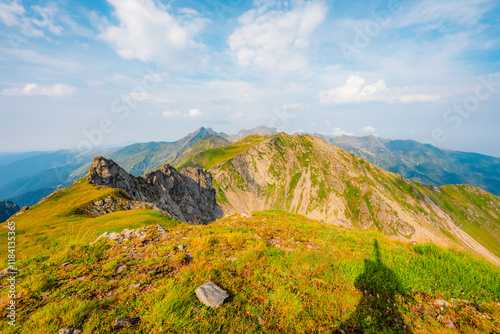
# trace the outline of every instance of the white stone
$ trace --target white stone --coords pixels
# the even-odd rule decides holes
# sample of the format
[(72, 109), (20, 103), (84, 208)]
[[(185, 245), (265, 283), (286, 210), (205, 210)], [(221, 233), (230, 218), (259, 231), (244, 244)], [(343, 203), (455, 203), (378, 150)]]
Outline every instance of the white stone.
[(229, 297), (226, 291), (225, 291), (212, 282), (210, 281), (198, 287), (195, 291), (195, 293), (200, 302), (207, 306), (212, 307), (219, 307), (223, 303), (225, 299)]

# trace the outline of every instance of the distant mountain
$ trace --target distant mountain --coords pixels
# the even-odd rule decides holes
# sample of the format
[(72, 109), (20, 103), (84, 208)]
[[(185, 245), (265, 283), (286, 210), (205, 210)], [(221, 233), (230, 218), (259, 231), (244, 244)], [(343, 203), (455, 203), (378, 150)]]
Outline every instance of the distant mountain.
[(0, 200), (0, 223), (4, 222), (18, 211), (20, 210), (20, 207), (14, 203), (10, 201), (6, 200), (2, 200), (1, 202)]
[(191, 146), (183, 150), (176, 155), (176, 157), (168, 161), (168, 163), (177, 168), (180, 165), (187, 160), (192, 156), (203, 151), (214, 148), (218, 147), (222, 148), (227, 146), (231, 144), (228, 140), (223, 138), (218, 135), (207, 135)]
[(500, 158), (493, 157), (479, 154), (441, 149), (428, 144), (424, 144), (411, 140), (391, 140), (373, 136), (357, 137), (349, 136), (329, 137), (315, 134), (320, 138), (334, 145), (344, 149), (384, 169), (401, 175), (411, 180), (432, 185), (457, 184), (470, 184), (486, 190), (496, 195), (500, 195)]
[(242, 129), (235, 135), (228, 135), (226, 139), (227, 139), (231, 142), (236, 142), (250, 135), (262, 135), (260, 136), (274, 135), (278, 133), (280, 131), (276, 128), (272, 127), (267, 127), (263, 125), (256, 127), (249, 130)]
[(17, 153), (0, 153), (0, 166), (2, 166), (7, 165), (16, 161), (28, 158), (37, 155), (44, 153), (45, 152), (31, 151), (33, 152)]
[(218, 200), (225, 214), (258, 210), (281, 210), (302, 215), (330, 223), (362, 229), (376, 229), (397, 238), (448, 244), (456, 244), (473, 250), (497, 262), (500, 255), (500, 198), (473, 186), (427, 186), (407, 180), (400, 176), (386, 171), (312, 135), (290, 135), (280, 133), (271, 137), (250, 136), (223, 149), (215, 148), (194, 155), (184, 163), (183, 167), (193, 166), (206, 168), (214, 178), (213, 184), (218, 190)]
[(143, 143), (131, 145), (110, 154), (109, 157), (115, 161), (127, 171), (133, 175), (141, 175), (150, 172), (159, 168), (170, 160), (175, 158), (178, 153), (193, 145), (206, 136), (216, 134), (212, 129), (201, 127), (200, 129), (175, 142), (159, 142)]

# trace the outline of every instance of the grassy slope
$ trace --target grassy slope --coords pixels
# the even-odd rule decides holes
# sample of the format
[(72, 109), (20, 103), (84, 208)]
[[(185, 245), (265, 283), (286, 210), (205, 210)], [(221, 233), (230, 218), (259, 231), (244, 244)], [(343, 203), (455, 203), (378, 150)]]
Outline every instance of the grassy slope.
[[(253, 212), (251, 217), (230, 216), (208, 226), (172, 225), (163, 239), (157, 240), (152, 228), (146, 243), (132, 240), (118, 245), (104, 240), (90, 246), (69, 247), (50, 256), (32, 256), (21, 263), (18, 287), (22, 297), (17, 300), (18, 323), (23, 325), (14, 331), (6, 322), (2, 323), (4, 333), (56, 333), (60, 327), (79, 327), (86, 333), (109, 333), (115, 318), (141, 316), (140, 324), (123, 330), (119, 333), (250, 333), (257, 332), (330, 333), (340, 327), (347, 331), (355, 326), (364, 332), (402, 332), (405, 323), (413, 333), (452, 332), (436, 319), (440, 314), (445, 320), (452, 319), (462, 332), (473, 333), (491, 332), (495, 322), (500, 322), (500, 269), (472, 255), (427, 244), (413, 245), (388, 239), (377, 232), (369, 231), (361, 232), (320, 223), (302, 216), (275, 211)], [(209, 309), (200, 304), (193, 293), (196, 287), (210, 280), (228, 291), (230, 297), (219, 309)], [(433, 305), (434, 298), (448, 299), (454, 297), (480, 302), (481, 315), (471, 306), (446, 307), (442, 309)], [(127, 268), (120, 274), (114, 273), (117, 264), (126, 264)], [(182, 243), (188, 245), (185, 251), (177, 251), (175, 246)], [(186, 251), (194, 257), (192, 261), (186, 261)], [(201, 309), (196, 313), (191, 310), (195, 305)], [(134, 283), (140, 283), (140, 287), (128, 288)], [(4, 299), (7, 291), (2, 289), (0, 295)], [(64, 262), (70, 262), (70, 266), (62, 267)]]
[[(71, 244), (83, 244), (94, 239), (105, 231), (112, 231), (126, 227), (133, 228), (150, 224), (165, 223), (173, 221), (156, 211), (144, 210), (136, 210), (125, 212), (118, 212), (95, 218), (84, 217), (73, 214), (74, 209), (88, 203), (107, 196), (116, 196), (115, 189), (96, 187), (83, 180), (79, 180), (71, 187), (55, 193), (44, 202), (33, 207), (21, 215), (12, 219), (16, 224), (16, 230), (18, 234), (16, 241), (16, 248), (20, 257), (36, 252), (41, 252), (49, 254), (64, 248)], [(4, 229), (0, 235), (0, 249), (7, 249), (7, 229)], [(7, 253), (1, 251), (0, 258), (3, 266)]]
[(232, 158), (239, 154), (245, 152), (256, 144), (257, 144), (266, 139), (266, 137), (258, 135), (251, 135), (227, 147), (218, 147), (201, 152), (192, 156), (186, 161), (179, 165), (178, 169), (191, 166), (202, 167), (206, 169)]
[(193, 145), (187, 148), (181, 152), (174, 158), (173, 158), (167, 162), (176, 168), (187, 160), (192, 156), (196, 154), (206, 150), (215, 148), (220, 146), (221, 148), (230, 145), (229, 141), (219, 136), (215, 135), (207, 135)]
[(440, 187), (441, 192), (429, 191), (430, 187), (415, 184), (421, 192), (429, 196), (445, 210), (459, 225), (463, 230), (500, 258), (500, 209), (498, 197), (481, 189), (468, 185), (448, 185)]

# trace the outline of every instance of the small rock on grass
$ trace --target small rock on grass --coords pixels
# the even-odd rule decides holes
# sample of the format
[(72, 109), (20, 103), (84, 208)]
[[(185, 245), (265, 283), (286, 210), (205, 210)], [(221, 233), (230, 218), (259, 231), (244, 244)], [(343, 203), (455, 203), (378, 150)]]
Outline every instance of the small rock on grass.
[(133, 323), (127, 318), (118, 318), (113, 325), (113, 329), (115, 330), (123, 328), (131, 325)]
[(207, 306), (212, 307), (219, 307), (223, 303), (225, 299), (229, 297), (226, 291), (225, 291), (215, 284), (210, 281), (198, 287), (195, 291), (195, 293), (200, 302)]
[(187, 248), (188, 247), (184, 244), (180, 244), (182, 245), (178, 245), (178, 250), (183, 250)]
[(82, 330), (81, 329), (71, 328), (67, 327), (69, 328), (61, 328), (58, 332), (58, 334), (81, 334), (82, 332)]
[(118, 274), (122, 272), (122, 271), (126, 269), (127, 266), (125, 265), (118, 265), (116, 268), (116, 274)]

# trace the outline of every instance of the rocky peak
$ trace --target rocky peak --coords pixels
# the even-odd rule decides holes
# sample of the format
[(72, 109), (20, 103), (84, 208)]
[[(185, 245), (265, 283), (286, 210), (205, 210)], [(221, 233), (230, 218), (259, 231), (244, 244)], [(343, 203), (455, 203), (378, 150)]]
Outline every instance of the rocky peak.
[(201, 169), (192, 167), (180, 173), (173, 167), (167, 164), (155, 171), (138, 177), (129, 174), (112, 160), (100, 156), (93, 159), (87, 178), (91, 184), (123, 189), (132, 200), (150, 203), (154, 204), (164, 213), (178, 220), (190, 223), (207, 223), (213, 221), (222, 216), (222, 210), (216, 203), (216, 191), (212, 187), (212, 179), (209, 173)]

